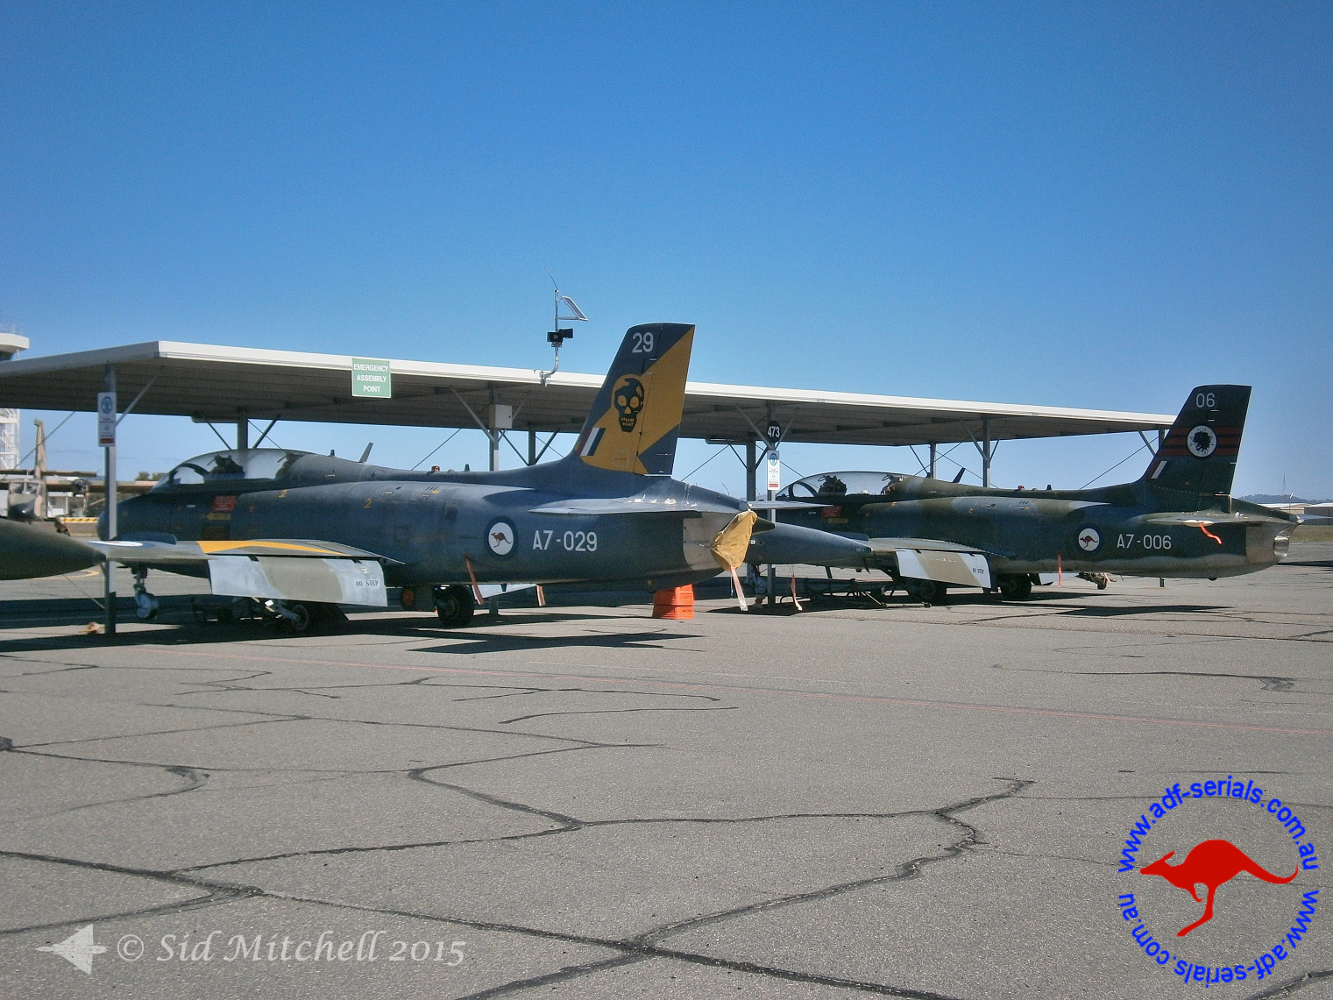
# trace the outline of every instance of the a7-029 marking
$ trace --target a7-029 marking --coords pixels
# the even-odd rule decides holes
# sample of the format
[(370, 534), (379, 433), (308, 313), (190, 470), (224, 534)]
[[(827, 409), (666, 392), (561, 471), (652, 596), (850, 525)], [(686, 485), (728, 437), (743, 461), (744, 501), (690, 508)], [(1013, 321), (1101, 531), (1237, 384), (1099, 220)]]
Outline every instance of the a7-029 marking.
[(557, 534), (551, 529), (540, 529), (535, 531), (532, 549), (538, 551), (547, 551), (553, 542), (567, 552), (596, 552), (598, 544), (597, 534), (593, 530), (588, 532), (567, 530), (561, 534)]
[(1168, 551), (1172, 549), (1172, 536), (1168, 534), (1157, 535), (1151, 534), (1136, 535), (1138, 534), (1118, 534), (1116, 549), (1131, 549), (1137, 540), (1142, 549), (1152, 551)]

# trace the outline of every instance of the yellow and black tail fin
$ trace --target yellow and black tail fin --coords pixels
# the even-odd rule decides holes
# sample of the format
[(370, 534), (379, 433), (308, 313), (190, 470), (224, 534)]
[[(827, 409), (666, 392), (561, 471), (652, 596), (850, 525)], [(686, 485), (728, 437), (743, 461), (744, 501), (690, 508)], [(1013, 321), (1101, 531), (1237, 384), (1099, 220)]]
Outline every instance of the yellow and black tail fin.
[(670, 475), (673, 467), (695, 326), (685, 324), (658, 323), (635, 326), (628, 331), (584, 425), (571, 458), (596, 468), (648, 475)]

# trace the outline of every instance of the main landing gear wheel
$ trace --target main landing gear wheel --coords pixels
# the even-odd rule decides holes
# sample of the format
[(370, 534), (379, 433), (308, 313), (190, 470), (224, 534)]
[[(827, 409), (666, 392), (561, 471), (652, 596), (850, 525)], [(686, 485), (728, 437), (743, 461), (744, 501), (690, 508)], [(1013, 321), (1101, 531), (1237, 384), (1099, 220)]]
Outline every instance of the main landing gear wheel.
[(282, 623), (283, 628), (291, 633), (298, 634), (305, 632), (310, 626), (312, 619), (311, 609), (305, 603), (290, 603), (286, 605), (286, 610), (291, 613), (291, 617), (284, 616)]
[(906, 589), (909, 595), (927, 605), (947, 603), (947, 585), (933, 580), (919, 579), (909, 580), (906, 585)]
[(437, 615), (442, 624), (448, 627), (460, 627), (466, 625), (473, 617), (475, 610), (475, 603), (472, 592), (468, 587), (459, 584), (435, 589), (434, 599)]
[(1003, 576), (999, 580), (999, 589), (1003, 598), (1013, 600), (1025, 600), (1031, 595), (1032, 587), (1032, 580), (1027, 575), (1017, 576)]

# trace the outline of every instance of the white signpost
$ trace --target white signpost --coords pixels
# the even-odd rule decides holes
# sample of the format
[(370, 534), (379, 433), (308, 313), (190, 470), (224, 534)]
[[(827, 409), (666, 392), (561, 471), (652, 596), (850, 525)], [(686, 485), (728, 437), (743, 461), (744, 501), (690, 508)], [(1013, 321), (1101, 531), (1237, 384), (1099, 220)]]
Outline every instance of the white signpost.
[[(104, 488), (106, 529), (105, 540), (114, 540), (117, 536), (117, 497), (116, 442), (117, 410), (115, 372), (111, 365), (106, 365), (104, 391), (97, 393), (98, 444), (104, 448), (105, 463), (104, 474)], [(116, 633), (116, 612), (115, 563), (108, 558), (104, 566), (105, 634), (110, 636)]]
[(99, 447), (113, 447), (116, 443), (116, 392), (98, 392), (97, 397), (97, 411), (98, 443)]

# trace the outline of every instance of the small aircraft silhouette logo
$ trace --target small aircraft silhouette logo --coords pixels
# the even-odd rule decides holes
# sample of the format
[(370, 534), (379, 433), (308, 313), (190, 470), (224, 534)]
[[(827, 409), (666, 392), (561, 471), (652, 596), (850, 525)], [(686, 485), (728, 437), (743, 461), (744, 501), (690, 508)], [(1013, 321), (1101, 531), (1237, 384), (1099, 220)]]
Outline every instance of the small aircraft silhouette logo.
[(93, 956), (107, 952), (107, 948), (94, 942), (93, 925), (89, 924), (76, 932), (65, 940), (52, 945), (39, 946), (36, 950), (55, 954), (64, 958), (86, 974), (91, 974)]
[(1140, 874), (1159, 875), (1178, 888), (1188, 891), (1196, 901), (1201, 902), (1195, 887), (1201, 883), (1208, 888), (1204, 913), (1200, 919), (1177, 932), (1177, 936), (1184, 936), (1212, 918), (1214, 910), (1214, 899), (1217, 888), (1244, 871), (1268, 883), (1285, 884), (1293, 881), (1300, 869), (1285, 878), (1271, 874), (1229, 841), (1216, 839), (1201, 842), (1189, 851), (1184, 861), (1174, 865), (1168, 863), (1174, 851), (1140, 869)]

